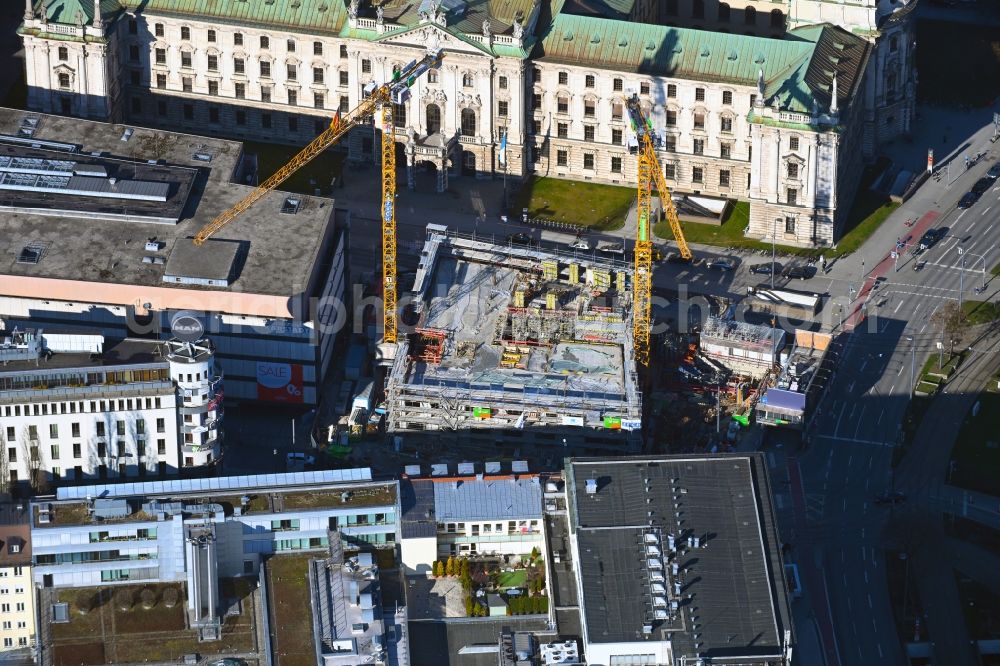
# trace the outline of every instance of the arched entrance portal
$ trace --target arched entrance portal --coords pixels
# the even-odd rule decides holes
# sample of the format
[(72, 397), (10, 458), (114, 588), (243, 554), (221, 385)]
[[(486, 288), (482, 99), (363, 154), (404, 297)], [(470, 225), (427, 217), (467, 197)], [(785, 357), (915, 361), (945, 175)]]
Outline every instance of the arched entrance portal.
[(438, 134), (441, 130), (441, 112), (440, 107), (436, 104), (429, 104), (426, 108), (426, 133), (429, 135)]
[(476, 157), (474, 153), (470, 151), (462, 151), (462, 175), (476, 175)]

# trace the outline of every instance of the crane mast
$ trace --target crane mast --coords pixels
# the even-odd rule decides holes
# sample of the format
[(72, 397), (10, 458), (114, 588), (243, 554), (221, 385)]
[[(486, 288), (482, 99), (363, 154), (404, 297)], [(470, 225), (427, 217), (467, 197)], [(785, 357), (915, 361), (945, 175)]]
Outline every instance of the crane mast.
[(406, 103), (410, 96), (410, 88), (416, 80), (428, 70), (440, 64), (441, 54), (436, 50), (394, 72), (391, 82), (381, 84), (369, 83), (365, 88), (365, 97), (357, 106), (342, 116), (338, 112), (328, 127), (285, 164), (236, 204), (222, 213), (198, 231), (192, 242), (199, 246), (328, 148), (336, 143), (352, 129), (365, 123), (372, 117), (382, 131), (382, 197), (381, 204), (383, 299), (383, 342), (397, 343), (397, 265), (397, 250), (395, 214), (396, 174), (393, 105)]
[(626, 102), (632, 129), (636, 136), (635, 152), (638, 161), (637, 178), (637, 233), (634, 256), (633, 299), (633, 335), (634, 351), (637, 363), (648, 367), (650, 350), (652, 272), (652, 248), (651, 231), (652, 217), (651, 190), (655, 184), (681, 256), (686, 260), (690, 260), (692, 255), (684, 237), (674, 205), (655, 151), (655, 135), (650, 121), (642, 110), (638, 96), (634, 93)]

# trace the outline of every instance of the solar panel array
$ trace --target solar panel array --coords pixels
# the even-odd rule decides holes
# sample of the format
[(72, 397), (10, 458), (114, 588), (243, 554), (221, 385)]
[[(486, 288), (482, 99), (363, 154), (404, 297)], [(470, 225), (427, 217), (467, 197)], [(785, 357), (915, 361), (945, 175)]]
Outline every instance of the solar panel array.
[(209, 493), (238, 490), (259, 490), (264, 487), (273, 487), (332, 484), (337, 483), (371, 481), (372, 477), (370, 468), (353, 468), (347, 469), (205, 478), (197, 479), (176, 479), (172, 480), (65, 487), (57, 488), (57, 500), (67, 500), (106, 497), (153, 496), (191, 493)]

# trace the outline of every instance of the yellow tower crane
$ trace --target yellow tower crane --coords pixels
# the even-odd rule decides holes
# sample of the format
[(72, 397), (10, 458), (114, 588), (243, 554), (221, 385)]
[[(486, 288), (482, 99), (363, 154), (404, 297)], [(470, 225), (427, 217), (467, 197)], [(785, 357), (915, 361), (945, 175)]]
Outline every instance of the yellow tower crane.
[(626, 104), (635, 138), (634, 152), (638, 159), (637, 234), (635, 245), (635, 274), (633, 278), (633, 337), (636, 362), (647, 367), (649, 360), (651, 317), (652, 266), (653, 249), (651, 235), (652, 214), (651, 193), (654, 183), (658, 192), (682, 259), (690, 260), (692, 255), (684, 237), (674, 205), (655, 151), (655, 135), (651, 123), (641, 108), (638, 96), (633, 94)]
[(200, 245), (295, 173), (302, 167), (338, 141), (352, 129), (365, 123), (372, 117), (382, 130), (382, 199), (380, 209), (382, 227), (383, 323), (383, 343), (397, 343), (397, 263), (395, 207), (396, 175), (393, 105), (405, 103), (410, 96), (410, 88), (419, 76), (440, 64), (441, 55), (439, 51), (430, 53), (395, 72), (390, 82), (382, 84), (369, 83), (364, 90), (365, 96), (358, 106), (342, 116), (338, 113), (327, 128), (289, 161), (236, 204), (222, 213), (198, 232), (193, 239), (196, 245)]

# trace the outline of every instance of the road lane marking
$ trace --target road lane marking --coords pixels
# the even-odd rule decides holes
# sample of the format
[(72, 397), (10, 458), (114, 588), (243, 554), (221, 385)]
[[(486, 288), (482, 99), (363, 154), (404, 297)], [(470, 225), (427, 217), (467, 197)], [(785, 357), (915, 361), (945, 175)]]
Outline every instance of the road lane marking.
[(981, 214), (983, 216), (985, 216), (989, 211), (991, 207), (992, 206), (988, 206)]
[(869, 607), (869, 608), (873, 608), (873, 604), (871, 595), (869, 594), (868, 593), (867, 599)]
[(894, 314), (898, 313), (898, 312), (901, 307), (903, 303), (902, 299), (897, 305), (893, 312)]
[(881, 411), (877, 420), (877, 425), (879, 425), (880, 424), (885, 412), (885, 411), (884, 407)]
[(861, 413), (858, 418), (857, 422), (857, 426), (854, 435), (856, 439), (860, 433), (860, 429), (863, 422), (863, 418), (867, 407), (867, 405), (863, 405)]
[(846, 498), (847, 497), (845, 497), (842, 502), (842, 510), (845, 514), (847, 512), (847, 508), (846, 503), (847, 505)]
[(850, 454), (849, 457), (848, 463), (848, 467), (850, 467), (853, 459), (853, 454)]
[(867, 561), (866, 558), (866, 550), (864, 546), (862, 546), (861, 549), (862, 553), (862, 557), (863, 561)]
[(884, 659), (883, 651), (882, 648), (881, 644), (878, 644), (878, 648), (879, 656), (880, 659)]
[(815, 435), (816, 438), (858, 444), (877, 446), (893, 447), (895, 443), (888, 442), (839, 436), (833, 435), (821, 435)]
[(865, 582), (867, 585), (869, 582), (869, 576), (867, 568), (864, 572)]
[(903, 369), (903, 364), (901, 364), (898, 371), (897, 372), (897, 377), (902, 373)]

